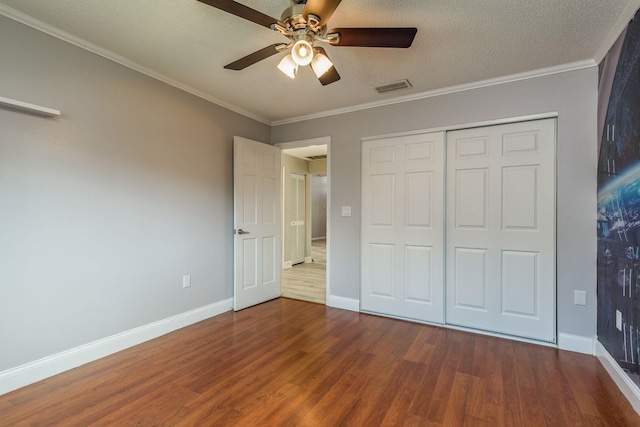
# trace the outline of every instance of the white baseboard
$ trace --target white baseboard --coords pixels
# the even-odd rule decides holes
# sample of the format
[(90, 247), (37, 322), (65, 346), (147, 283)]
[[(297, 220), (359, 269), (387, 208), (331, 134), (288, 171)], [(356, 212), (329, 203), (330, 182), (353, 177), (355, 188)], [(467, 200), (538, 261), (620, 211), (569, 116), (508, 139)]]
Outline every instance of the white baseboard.
[(13, 368), (0, 372), (0, 395), (39, 381), (128, 348), (225, 312), (231, 310), (233, 303), (233, 299), (227, 299), (136, 328), (68, 350)]
[(558, 333), (558, 348), (562, 350), (572, 351), (575, 352), (592, 355), (596, 355), (595, 346), (596, 341), (597, 341), (595, 337), (592, 338), (588, 337), (574, 335), (562, 333)]
[(283, 262), (283, 269), (287, 269), (292, 268), (292, 261), (287, 261)]
[(304, 263), (311, 263), (313, 262), (312, 257), (305, 257)]
[(602, 364), (623, 394), (627, 399), (638, 414), (640, 414), (640, 390), (633, 382), (609, 353), (601, 343), (597, 340), (596, 345), (596, 356)]
[(336, 308), (358, 312), (360, 311), (360, 300), (356, 299), (349, 298), (332, 295), (328, 295), (327, 298), (326, 305), (331, 307)]

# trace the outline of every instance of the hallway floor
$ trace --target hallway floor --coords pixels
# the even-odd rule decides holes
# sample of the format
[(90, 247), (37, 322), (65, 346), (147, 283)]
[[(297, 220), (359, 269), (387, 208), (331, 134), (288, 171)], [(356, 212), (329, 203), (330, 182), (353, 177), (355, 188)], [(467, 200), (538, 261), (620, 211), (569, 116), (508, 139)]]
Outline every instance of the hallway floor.
[(282, 296), (288, 298), (318, 303), (322, 304), (326, 304), (326, 239), (312, 240), (312, 256), (313, 262), (298, 264), (288, 269), (282, 270)]

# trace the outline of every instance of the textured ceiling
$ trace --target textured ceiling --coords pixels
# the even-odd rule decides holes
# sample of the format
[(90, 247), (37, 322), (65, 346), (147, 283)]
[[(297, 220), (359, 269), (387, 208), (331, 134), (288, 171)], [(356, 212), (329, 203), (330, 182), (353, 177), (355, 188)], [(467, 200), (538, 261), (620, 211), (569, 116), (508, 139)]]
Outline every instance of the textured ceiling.
[[(283, 52), (240, 71), (225, 70), (222, 66), (270, 44), (288, 41), (280, 34), (193, 0), (0, 0), (0, 12), (11, 17), (26, 15), (107, 51), (111, 52), (193, 92), (269, 123), (367, 104), (384, 102), (399, 97), (409, 97), (450, 87), (584, 61), (593, 61), (613, 40), (624, 24), (633, 14), (635, 0), (588, 1), (584, 0), (401, 0), (343, 0), (328, 24), (328, 28), (402, 26), (418, 28), (417, 35), (410, 49), (384, 49), (324, 46), (343, 79), (326, 87), (321, 86), (310, 69), (301, 69), (293, 81), (275, 68)], [(276, 18), (291, 4), (289, 0), (238, 0), (243, 4)], [(379, 95), (373, 87), (407, 78), (412, 83), (411, 88)]]

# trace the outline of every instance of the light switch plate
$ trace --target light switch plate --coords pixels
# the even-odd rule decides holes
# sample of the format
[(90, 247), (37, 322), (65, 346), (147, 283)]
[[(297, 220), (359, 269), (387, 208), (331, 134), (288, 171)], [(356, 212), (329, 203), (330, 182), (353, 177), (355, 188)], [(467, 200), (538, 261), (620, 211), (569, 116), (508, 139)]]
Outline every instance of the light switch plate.
[(586, 300), (587, 294), (586, 296), (586, 291), (580, 290), (575, 290), (574, 295), (574, 304), (579, 305), (586, 306)]
[(345, 217), (350, 217), (351, 215), (351, 206), (342, 206), (342, 216)]

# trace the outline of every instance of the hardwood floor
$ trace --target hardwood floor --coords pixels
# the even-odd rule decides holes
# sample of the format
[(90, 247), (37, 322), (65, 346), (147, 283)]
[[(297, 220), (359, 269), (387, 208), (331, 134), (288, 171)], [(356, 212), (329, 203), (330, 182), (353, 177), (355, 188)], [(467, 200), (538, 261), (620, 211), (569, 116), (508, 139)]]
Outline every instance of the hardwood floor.
[(373, 426), (386, 425), (421, 426), (638, 426), (640, 421), (595, 357), (534, 345), (330, 308), (321, 305), (281, 298), (237, 313), (229, 312), (0, 397), (0, 426), (89, 426), (173, 425), (192, 426)]
[(319, 239), (312, 241), (312, 263), (305, 263), (296, 265), (282, 271), (282, 296), (295, 299), (323, 304), (326, 303), (326, 239)]

